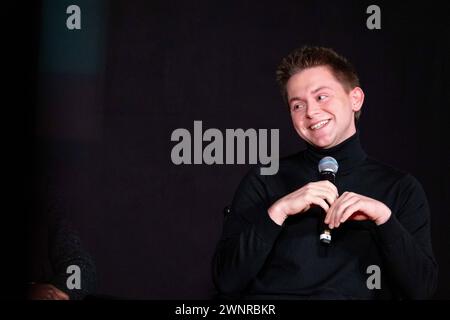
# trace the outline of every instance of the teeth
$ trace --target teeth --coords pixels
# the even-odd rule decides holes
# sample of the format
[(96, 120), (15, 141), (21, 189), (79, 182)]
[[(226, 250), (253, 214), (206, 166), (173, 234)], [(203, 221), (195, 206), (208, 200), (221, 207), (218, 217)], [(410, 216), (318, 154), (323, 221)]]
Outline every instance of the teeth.
[(311, 129), (316, 130), (322, 127), (329, 122), (329, 120), (326, 120), (322, 121), (310, 127)]

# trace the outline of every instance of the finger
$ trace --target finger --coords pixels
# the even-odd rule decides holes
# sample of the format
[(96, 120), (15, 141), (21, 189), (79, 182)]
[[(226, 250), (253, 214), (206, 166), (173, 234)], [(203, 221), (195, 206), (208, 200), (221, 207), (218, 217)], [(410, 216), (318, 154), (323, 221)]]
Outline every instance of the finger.
[(351, 215), (350, 216), (348, 219), (348, 220), (352, 220), (359, 221), (368, 220), (368, 216), (362, 212), (361, 213), (361, 209), (359, 209)]
[(344, 213), (347, 209), (350, 206), (359, 201), (359, 198), (355, 196), (349, 196), (346, 200), (342, 202), (338, 209), (336, 211), (335, 216), (334, 214), (333, 226), (337, 228), (341, 223), (341, 219)]
[(43, 300), (54, 300), (54, 298), (53, 293), (49, 290), (43, 294)]
[(339, 199), (337, 200), (331, 205), (329, 209), (326, 213), (325, 220), (324, 218), (324, 223), (328, 225), (330, 221), (331, 216), (332, 217), (335, 206), (336, 208), (337, 203), (339, 200)]
[(50, 289), (49, 293), (50, 293), (52, 301), (53, 300), (59, 300), (58, 297), (58, 296), (55, 290), (54, 289)]
[(349, 193), (348, 192), (344, 192), (330, 207), (325, 218), (324, 223), (329, 225), (333, 220), (332, 217), (334, 216), (336, 208), (344, 201), (346, 201), (347, 197), (349, 197)]
[(337, 195), (333, 192), (329, 190), (325, 189), (316, 189), (318, 190), (314, 190), (313, 193), (314, 195), (323, 199), (327, 201), (329, 205), (332, 205), (335, 201), (337, 199)]
[(320, 181), (321, 183), (314, 186), (317, 188), (321, 190), (325, 190), (333, 194), (333, 198), (335, 196), (337, 199), (339, 196), (339, 194), (336, 186), (332, 183), (328, 181)]
[(320, 206), (326, 213), (329, 208), (329, 206), (325, 200), (320, 197), (314, 196), (310, 198), (311, 202), (312, 203), (319, 206)]
[(319, 188), (316, 186), (309, 186), (301, 192), (299, 192), (291, 197), (291, 202), (290, 206), (297, 209), (292, 211), (300, 212), (304, 212), (308, 210), (312, 204), (320, 205), (317, 199), (319, 198), (325, 201), (325, 199), (328, 203), (325, 210), (328, 210), (330, 203), (334, 202), (336, 198), (334, 194), (328, 190), (323, 188)]
[(326, 200), (330, 205), (338, 198), (338, 194), (333, 190), (329, 188), (325, 187), (327, 186), (313, 185), (315, 186), (310, 186), (307, 192), (314, 195), (319, 196)]
[(69, 300), (69, 296), (64, 292), (58, 289), (54, 289), (55, 294), (58, 300)]
[(343, 211), (348, 205), (354, 201), (354, 197), (351, 193), (347, 192), (346, 193), (342, 195), (338, 204), (333, 208), (332, 215), (329, 220), (330, 225), (334, 227), (337, 227), (340, 217)]
[[(317, 194), (317, 192), (327, 193), (331, 195), (330, 199), (331, 198), (335, 198), (334, 199), (338, 197), (338, 192), (336, 187), (328, 181), (318, 181), (320, 182), (316, 182), (308, 183), (305, 187), (307, 188), (301, 188), (308, 193), (312, 193)], [(298, 190), (302, 193), (301, 189)]]
[(333, 191), (336, 194), (338, 194), (338, 191), (336, 186), (331, 182), (327, 180), (322, 180), (324, 181), (319, 181), (318, 185), (322, 186), (323, 187)]
[(348, 220), (353, 214), (361, 209), (361, 202), (359, 198), (356, 202), (348, 206), (343, 213), (340, 219), (341, 223), (342, 223)]
[(339, 199), (337, 200), (331, 205), (329, 209), (326, 213), (325, 220), (324, 218), (324, 223), (328, 225), (334, 209), (337, 204), (336, 204), (339, 200)]
[[(304, 205), (299, 205), (297, 200), (292, 203), (297, 203), (295, 206), (302, 207), (301, 213), (308, 210), (305, 204), (315, 204), (324, 207), (324, 206), (318, 203), (312, 201), (313, 198), (320, 198), (324, 200), (328, 203), (326, 207), (325, 212), (328, 210), (330, 205), (338, 198), (337, 189), (331, 184), (326, 184), (327, 181), (321, 181), (321, 185), (319, 182), (309, 183), (300, 189), (296, 191), (292, 198), (295, 199), (301, 199), (301, 203)], [(331, 185), (334, 188), (330, 188)]]

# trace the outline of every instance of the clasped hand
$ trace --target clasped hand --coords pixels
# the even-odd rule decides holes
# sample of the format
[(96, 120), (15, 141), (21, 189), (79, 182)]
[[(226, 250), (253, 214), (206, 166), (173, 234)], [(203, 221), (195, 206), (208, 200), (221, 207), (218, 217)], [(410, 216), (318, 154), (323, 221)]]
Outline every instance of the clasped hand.
[(299, 214), (307, 211), (313, 206), (321, 206), (326, 213), (324, 221), (330, 229), (337, 228), (343, 223), (348, 220), (369, 220), (373, 221), (378, 225), (385, 223), (389, 218), (391, 214), (391, 210), (383, 203), (377, 200), (352, 192), (345, 192), (339, 196), (336, 186), (328, 181), (318, 181), (309, 183), (293, 192), (283, 197), (277, 201), (269, 208), (268, 212), (273, 221), (281, 225), (288, 216)]

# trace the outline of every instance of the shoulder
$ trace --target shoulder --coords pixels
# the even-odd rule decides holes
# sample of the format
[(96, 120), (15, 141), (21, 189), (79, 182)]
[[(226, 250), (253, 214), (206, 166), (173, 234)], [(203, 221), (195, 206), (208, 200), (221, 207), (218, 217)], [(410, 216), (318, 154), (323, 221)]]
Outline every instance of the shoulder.
[(371, 157), (368, 157), (366, 162), (367, 168), (370, 171), (376, 172), (377, 178), (390, 183), (398, 187), (399, 189), (411, 192), (413, 191), (421, 193), (424, 191), (421, 184), (416, 177), (415, 177), (410, 173), (404, 170), (395, 167), (386, 163), (380, 161)]
[(295, 166), (298, 166), (301, 161), (302, 161), (304, 157), (303, 157), (305, 150), (303, 150), (293, 154), (280, 158), (280, 170), (281, 168), (286, 169), (290, 169)]
[(303, 151), (283, 157), (279, 159), (276, 172), (272, 174), (265, 174), (264, 168), (266, 168), (270, 165), (264, 165), (260, 164), (251, 166), (250, 168), (240, 181), (240, 188), (253, 187), (261, 188), (277, 180), (281, 176), (286, 173), (291, 172), (300, 166), (302, 157)]
[(404, 179), (410, 176), (413, 177), (409, 173), (401, 169), (395, 167), (391, 165), (369, 156), (366, 160), (366, 170), (370, 170), (368, 171), (376, 173), (387, 179), (391, 179), (397, 181)]
[(272, 163), (267, 165), (260, 164), (251, 166), (244, 178), (254, 177), (257, 176), (263, 179), (272, 177), (278, 175), (280, 172), (292, 170), (294, 168), (299, 166), (303, 158), (303, 154), (304, 150), (296, 153), (285, 156), (278, 159), (277, 160), (278, 163), (276, 172), (272, 174), (265, 174), (263, 169), (268, 167), (272, 165)]

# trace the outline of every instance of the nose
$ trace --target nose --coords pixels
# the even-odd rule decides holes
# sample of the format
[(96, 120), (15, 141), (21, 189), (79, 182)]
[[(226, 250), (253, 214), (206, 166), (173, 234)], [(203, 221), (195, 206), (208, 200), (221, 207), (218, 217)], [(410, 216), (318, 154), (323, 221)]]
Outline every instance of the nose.
[(309, 101), (306, 108), (306, 117), (311, 119), (315, 115), (321, 112), (319, 111), (321, 110), (317, 102), (313, 100), (311, 101)]

